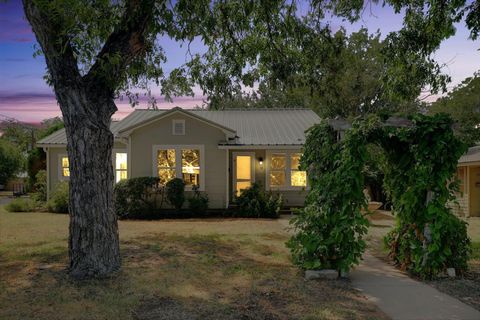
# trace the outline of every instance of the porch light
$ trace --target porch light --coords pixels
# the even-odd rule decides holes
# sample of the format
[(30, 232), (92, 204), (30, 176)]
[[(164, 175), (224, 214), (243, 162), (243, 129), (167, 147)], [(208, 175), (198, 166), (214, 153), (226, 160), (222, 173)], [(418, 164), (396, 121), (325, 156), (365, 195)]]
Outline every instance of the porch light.
[(260, 166), (263, 166), (263, 157), (260, 157), (258, 158)]

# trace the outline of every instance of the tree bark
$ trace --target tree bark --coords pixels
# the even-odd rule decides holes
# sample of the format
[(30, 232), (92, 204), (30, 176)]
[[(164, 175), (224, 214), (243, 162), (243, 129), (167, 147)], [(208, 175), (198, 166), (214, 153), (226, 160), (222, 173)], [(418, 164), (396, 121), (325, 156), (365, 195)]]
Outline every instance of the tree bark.
[[(70, 170), (69, 211), (70, 215), (69, 260), (69, 272), (72, 277), (78, 279), (107, 276), (120, 269), (121, 264), (119, 248), (119, 240), (117, 219), (114, 210), (113, 196), (114, 176), (112, 162), (112, 153), (114, 138), (110, 130), (111, 116), (116, 109), (113, 100), (105, 99), (103, 95), (94, 91), (81, 88), (67, 90), (63, 93), (57, 95), (64, 117), (68, 145), (67, 149), (68, 153)], [(99, 110), (112, 110), (100, 114)], [(71, 110), (75, 110), (73, 117)]]
[[(119, 248), (118, 226), (113, 204), (113, 191), (114, 179), (112, 163), (112, 153), (114, 138), (110, 130), (111, 117), (117, 109), (114, 100), (115, 93), (126, 74), (128, 66), (135, 58), (142, 57), (146, 49), (146, 35), (149, 31), (149, 25), (154, 21), (154, 0), (127, 0), (126, 9), (117, 28), (110, 34), (92, 67), (86, 75), (82, 76), (78, 68), (78, 62), (62, 19), (50, 11), (47, 6), (33, 0), (23, 0), (24, 10), (44, 54), (54, 90), (62, 112), (67, 137), (70, 174), (69, 209), (70, 213), (69, 240), (70, 275), (75, 278), (106, 277), (121, 267)], [(117, 57), (117, 63), (109, 63), (112, 56)]]

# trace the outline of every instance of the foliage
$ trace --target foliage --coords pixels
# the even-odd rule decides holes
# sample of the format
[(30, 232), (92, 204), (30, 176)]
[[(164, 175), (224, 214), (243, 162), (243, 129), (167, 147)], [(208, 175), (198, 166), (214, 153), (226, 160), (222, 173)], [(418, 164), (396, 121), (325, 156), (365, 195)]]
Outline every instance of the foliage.
[(188, 199), (188, 205), (191, 212), (195, 215), (201, 215), (205, 214), (208, 208), (209, 199), (207, 195), (208, 194), (203, 194), (198, 190), (198, 186), (194, 186), (193, 188), (193, 192), (194, 192), (193, 196)]
[(243, 190), (241, 194), (236, 198), (237, 210), (236, 215), (241, 217), (264, 218), (278, 218), (283, 204), (283, 200), (281, 195), (275, 195), (270, 192), (265, 192), (259, 183), (254, 183), (248, 188)]
[(57, 183), (51, 193), (46, 205), (48, 211), (58, 213), (69, 213), (69, 185), (68, 181), (62, 181)]
[(19, 150), (16, 146), (4, 139), (0, 137), (0, 185), (5, 185), (22, 167), (23, 163), (23, 159), (21, 154)]
[(469, 250), (469, 243), (465, 223), (451, 213), (448, 203), (455, 199), (454, 191), (458, 189), (458, 183), (451, 180), (456, 170), (458, 159), (466, 151), (466, 146), (455, 136), (451, 127), (453, 123), (450, 117), (444, 114), (437, 114), (430, 117), (418, 115), (413, 118), (413, 127), (408, 129), (386, 129), (383, 138), (379, 141), (386, 152), (388, 164), (385, 173), (385, 188), (392, 200), (394, 212), (397, 217), (397, 226), (386, 239), (390, 249), (390, 256), (403, 268), (422, 277), (429, 278), (434, 277), (447, 268), (455, 267), (459, 273), (466, 270)]
[(309, 129), (301, 162), (302, 169), (307, 170), (310, 188), (305, 207), (291, 222), (296, 232), (287, 244), (292, 253), (294, 263), (305, 269), (333, 269), (347, 271), (354, 265), (358, 263), (365, 248), (365, 242), (363, 238), (367, 231), (368, 222), (361, 211), (367, 208), (367, 202), (363, 193), (364, 179), (361, 173), (365, 163), (367, 155), (365, 144), (365, 138), (362, 134), (362, 128), (356, 127), (347, 133), (345, 139), (342, 143), (336, 143), (336, 132), (325, 122)]
[(35, 181), (36, 181), (34, 186), (35, 192), (33, 195), (33, 197), (36, 201), (41, 202), (46, 202), (47, 200), (47, 173), (45, 170), (41, 170), (39, 171), (38, 171), (35, 177)]
[(119, 218), (126, 218), (135, 219), (147, 217), (163, 206), (164, 188), (160, 186), (158, 177), (138, 177), (136, 178), (122, 180), (116, 184), (114, 189), (115, 201), (115, 212)]
[(177, 211), (181, 210), (182, 207), (185, 201), (185, 183), (182, 179), (176, 178), (175, 178), (166, 183), (165, 189), (166, 187), (166, 197), (168, 201)]
[(335, 131), (325, 121), (308, 132), (302, 164), (303, 168), (308, 170), (311, 189), (308, 196), (306, 209), (292, 222), (297, 232), (288, 243), (295, 262), (304, 268), (327, 268), (348, 269), (361, 257), (365, 244), (362, 238), (366, 231), (366, 221), (360, 211), (367, 205), (363, 191), (365, 183), (363, 176), (368, 155), (366, 143), (375, 143), (383, 149), (386, 162), (383, 170), (385, 174), (385, 188), (392, 202), (398, 225), (386, 238), (392, 259), (403, 268), (422, 277), (431, 278), (450, 267), (455, 267), (459, 273), (466, 269), (469, 251), (469, 243), (465, 223), (451, 213), (448, 203), (454, 199), (454, 192), (458, 186), (456, 181), (451, 180), (455, 173), (458, 159), (467, 147), (453, 135), (451, 118), (444, 114), (438, 114), (434, 116), (414, 115), (409, 126), (384, 125), (377, 115), (354, 121), (351, 130), (347, 131), (343, 140), (337, 143)]
[(369, 35), (368, 30), (363, 28), (348, 35), (344, 28), (334, 33), (326, 30), (318, 32), (313, 29), (307, 29), (305, 39), (298, 39), (303, 43), (297, 47), (298, 53), (297, 69), (292, 71), (288, 81), (284, 86), (272, 85), (265, 81), (260, 82), (257, 92), (236, 94), (226, 99), (222, 103), (211, 107), (226, 108), (296, 108), (300, 107), (312, 109), (322, 117), (332, 117), (339, 116), (346, 117), (355, 116), (378, 112), (397, 112), (406, 114), (416, 111), (419, 107), (415, 102), (421, 88), (417, 82), (409, 82), (413, 94), (401, 96), (388, 91), (382, 78), (389, 67), (389, 62), (384, 53), (385, 45), (380, 39), (380, 33)]
[(459, 138), (465, 143), (471, 146), (480, 141), (480, 73), (477, 72), (473, 77), (466, 78), (462, 83), (457, 86), (446, 96), (439, 99), (432, 104), (429, 109), (429, 113), (448, 113), (458, 124), (455, 128)]
[(35, 148), (29, 152), (27, 156), (27, 163), (26, 167), (29, 178), (29, 182), (31, 186), (35, 186), (37, 173), (41, 170), (45, 170), (46, 168), (46, 155), (42, 148)]
[(5, 209), (10, 212), (32, 212), (36, 210), (37, 204), (35, 200), (28, 198), (15, 198), (5, 206)]

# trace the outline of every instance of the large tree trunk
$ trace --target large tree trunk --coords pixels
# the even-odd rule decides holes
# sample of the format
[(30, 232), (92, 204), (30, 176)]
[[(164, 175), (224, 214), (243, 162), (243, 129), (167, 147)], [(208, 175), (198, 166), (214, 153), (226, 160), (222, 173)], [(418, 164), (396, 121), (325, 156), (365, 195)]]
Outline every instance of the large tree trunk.
[(103, 97), (93, 90), (81, 89), (79, 90), (67, 90), (62, 94), (57, 94), (64, 117), (68, 144), (68, 153), (70, 164), (70, 196), (69, 200), (70, 222), (69, 252), (70, 264), (70, 275), (75, 278), (105, 277), (120, 269), (120, 263), (118, 226), (113, 204), (113, 194), (114, 178), (112, 162), (113, 135), (110, 130), (111, 116), (116, 108), (112, 99)]

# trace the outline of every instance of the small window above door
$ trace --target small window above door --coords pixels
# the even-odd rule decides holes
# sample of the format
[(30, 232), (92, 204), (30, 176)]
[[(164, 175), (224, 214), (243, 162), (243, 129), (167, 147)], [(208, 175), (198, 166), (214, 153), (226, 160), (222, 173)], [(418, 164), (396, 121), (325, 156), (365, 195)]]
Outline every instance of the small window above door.
[(174, 119), (176, 120), (172, 120), (172, 134), (175, 135), (185, 135), (185, 120), (181, 119)]

